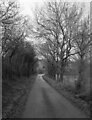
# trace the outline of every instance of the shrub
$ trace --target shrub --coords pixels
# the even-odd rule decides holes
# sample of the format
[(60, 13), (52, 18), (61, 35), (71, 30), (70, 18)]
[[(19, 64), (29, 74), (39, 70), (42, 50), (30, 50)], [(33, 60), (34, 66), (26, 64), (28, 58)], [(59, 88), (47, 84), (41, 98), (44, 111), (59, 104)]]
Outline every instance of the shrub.
[(17, 77), (24, 76), (28, 77), (32, 74), (34, 73), (34, 65), (36, 64), (35, 55), (36, 57), (35, 52), (32, 46), (30, 44), (30, 48), (20, 47), (16, 50), (15, 54), (10, 58), (9, 55), (8, 55), (4, 57), (3, 56), (3, 60), (2, 64), (3, 62), (2, 73), (3, 79), (8, 79), (6, 78), (10, 79), (14, 79), (12, 78), (16, 76)]

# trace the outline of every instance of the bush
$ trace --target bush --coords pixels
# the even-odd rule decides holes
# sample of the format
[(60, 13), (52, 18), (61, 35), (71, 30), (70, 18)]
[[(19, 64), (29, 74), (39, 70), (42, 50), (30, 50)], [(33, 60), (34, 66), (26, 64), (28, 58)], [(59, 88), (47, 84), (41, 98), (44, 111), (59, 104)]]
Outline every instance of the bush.
[(8, 55), (4, 57), (3, 56), (2, 67), (3, 65), (2, 70), (2, 75), (3, 79), (8, 79), (6, 78), (10, 79), (14, 79), (12, 78), (16, 76), (17, 77), (24, 76), (28, 77), (32, 74), (34, 73), (35, 69), (34, 67), (37, 61), (35, 59), (35, 52), (32, 46), (31, 47), (31, 44), (29, 48), (21, 47), (18, 48), (15, 53), (12, 57), (11, 59), (9, 55)]

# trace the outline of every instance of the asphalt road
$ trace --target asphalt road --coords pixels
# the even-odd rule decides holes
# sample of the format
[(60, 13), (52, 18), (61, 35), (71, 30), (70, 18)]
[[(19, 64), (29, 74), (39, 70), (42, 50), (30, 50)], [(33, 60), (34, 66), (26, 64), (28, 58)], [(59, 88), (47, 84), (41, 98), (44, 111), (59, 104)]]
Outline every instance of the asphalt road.
[(29, 96), (22, 118), (87, 118), (85, 114), (73, 105), (65, 98), (62, 96), (47, 83), (43, 80), (42, 75), (38, 75), (36, 79), (36, 81), (33, 87), (33, 88), (30, 93)]

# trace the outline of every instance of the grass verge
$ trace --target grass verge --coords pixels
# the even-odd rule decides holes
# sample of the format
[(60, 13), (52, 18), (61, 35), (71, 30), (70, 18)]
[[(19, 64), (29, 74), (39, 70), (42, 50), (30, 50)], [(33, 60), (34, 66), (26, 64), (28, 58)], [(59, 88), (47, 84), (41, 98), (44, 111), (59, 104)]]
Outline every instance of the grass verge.
[(58, 83), (54, 80), (45, 75), (44, 74), (43, 79), (55, 89), (62, 95), (66, 98), (73, 104), (86, 114), (89, 118), (90, 116), (90, 105), (87, 104), (87, 103), (76, 96), (73, 95), (75, 94), (73, 94), (64, 87), (62, 83)]
[(16, 81), (18, 82), (13, 82), (11, 87), (11, 84), (5, 85), (5, 82), (3, 85), (3, 93), (2, 100), (3, 98), (2, 111), (2, 118), (6, 119), (7, 118), (21, 118), (22, 113), (24, 110), (25, 106), (29, 93), (33, 86), (35, 81), (36, 76), (34, 75), (29, 78), (24, 78), (26, 77), (19, 78), (21, 79)]

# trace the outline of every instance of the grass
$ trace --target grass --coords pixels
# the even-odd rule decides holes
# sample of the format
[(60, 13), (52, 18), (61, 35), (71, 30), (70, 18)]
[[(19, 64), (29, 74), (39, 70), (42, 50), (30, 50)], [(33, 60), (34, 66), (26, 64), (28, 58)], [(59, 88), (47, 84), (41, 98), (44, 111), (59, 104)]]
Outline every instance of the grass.
[(26, 101), (28, 97), (28, 95), (30, 91), (31, 90), (33, 85), (35, 81), (35, 77), (37, 76), (34, 75), (28, 78), (24, 77), (22, 77), (18, 80), (16, 81), (18, 82), (12, 82), (12, 84), (10, 83), (6, 84), (8, 83), (3, 83), (3, 97), (2, 95), (3, 102), (2, 117), (5, 118), (21, 118), (21, 115), (24, 109)]
[(46, 82), (47, 82), (55, 89), (62, 95), (65, 97), (73, 104), (81, 110), (85, 112), (84, 113), (88, 116), (90, 116), (90, 105), (85, 101), (76, 96), (75, 95), (73, 91), (73, 89), (70, 89), (66, 87), (61, 83), (59, 83), (52, 79), (47, 77), (45, 74), (43, 77)]

